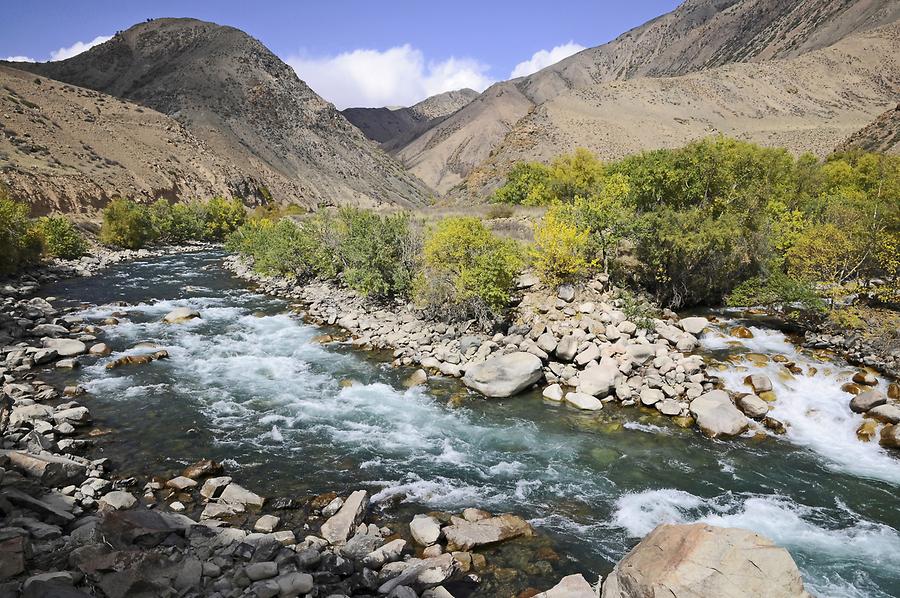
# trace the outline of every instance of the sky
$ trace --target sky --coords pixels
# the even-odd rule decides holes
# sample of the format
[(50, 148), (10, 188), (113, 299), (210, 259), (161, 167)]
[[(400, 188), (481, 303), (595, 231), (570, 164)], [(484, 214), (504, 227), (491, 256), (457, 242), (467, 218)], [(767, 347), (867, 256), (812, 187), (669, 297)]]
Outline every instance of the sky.
[(496, 81), (527, 75), (588, 47), (603, 44), (623, 32), (675, 8), (679, 0), (564, 0), (557, 2), (522, 0), (456, 0), (444, 3), (408, 0), (255, 1), (125, 0), (7, 0), (0, 23), (0, 59), (33, 60), (60, 60), (74, 55), (147, 18), (169, 17), (193, 17), (239, 28), (258, 39), (293, 68), (319, 94), (339, 107), (409, 105), (436, 93), (467, 87), (481, 91)]

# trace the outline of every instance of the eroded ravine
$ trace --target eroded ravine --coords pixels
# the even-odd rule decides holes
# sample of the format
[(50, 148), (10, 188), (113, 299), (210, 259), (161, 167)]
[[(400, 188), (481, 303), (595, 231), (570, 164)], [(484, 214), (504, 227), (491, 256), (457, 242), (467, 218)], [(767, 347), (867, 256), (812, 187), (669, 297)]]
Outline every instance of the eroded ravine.
[[(847, 397), (825, 370), (808, 380), (782, 381), (769, 367), (746, 364), (721, 372), (727, 386), (740, 389), (747, 365), (767, 371), (776, 385), (775, 415), (790, 425), (786, 436), (712, 442), (653, 413), (610, 405), (597, 415), (588, 415), (542, 401), (537, 393), (505, 400), (450, 399), (464, 391), (452, 381), (434, 383), (427, 390), (403, 388), (404, 373), (347, 346), (312, 342), (323, 330), (303, 323), (284, 302), (253, 293), (218, 267), (220, 255), (205, 252), (119, 266), (96, 278), (69, 281), (46, 291), (71, 301), (97, 304), (82, 314), (93, 322), (115, 317), (119, 323), (107, 325), (103, 340), (113, 347), (113, 354), (85, 367), (70, 380), (86, 386), (94, 419), (114, 431), (100, 441), (136, 471), (166, 468), (202, 457), (217, 458), (258, 490), (279, 496), (365, 486), (383, 504), (397, 500), (445, 510), (473, 506), (525, 515), (579, 561), (579, 569), (604, 574), (641, 537), (662, 521), (703, 521), (755, 529), (791, 550), (812, 592), (824, 596), (891, 596), (900, 583), (900, 516), (896, 496), (900, 463), (881, 449), (857, 441)], [(145, 366), (107, 370), (104, 365), (145, 340), (167, 349), (171, 357)], [(782, 335), (761, 330), (743, 350), (799, 356)], [(178, 304), (199, 308), (203, 318), (178, 326), (162, 325), (160, 318)], [(705, 351), (727, 349), (731, 340), (711, 334), (704, 338)]]

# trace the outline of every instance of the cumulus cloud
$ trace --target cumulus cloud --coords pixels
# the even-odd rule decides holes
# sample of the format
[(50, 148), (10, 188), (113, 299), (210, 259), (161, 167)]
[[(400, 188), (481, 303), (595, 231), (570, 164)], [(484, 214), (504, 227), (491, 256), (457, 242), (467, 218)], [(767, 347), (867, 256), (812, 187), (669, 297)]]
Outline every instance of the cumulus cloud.
[(464, 88), (482, 91), (493, 82), (488, 75), (489, 66), (473, 59), (452, 57), (442, 61), (427, 61), (420, 50), (408, 44), (383, 50), (358, 49), (333, 56), (313, 57), (302, 55), (288, 57), (287, 62), (313, 90), (340, 109), (352, 107), (408, 106), (438, 93)]
[(26, 56), (16, 55), (18, 56), (9, 56), (1, 59), (4, 61), (17, 62), (36, 62), (36, 60), (30, 57)]
[(77, 55), (91, 48), (92, 47), (110, 40), (113, 36), (98, 36), (88, 42), (79, 41), (68, 47), (59, 48), (55, 51), (51, 52), (50, 59), (52, 61), (64, 60)]
[(510, 78), (515, 78), (529, 75), (585, 49), (585, 47), (572, 41), (565, 44), (557, 46), (548, 51), (543, 49), (534, 53), (530, 59), (519, 63), (515, 66), (511, 73)]

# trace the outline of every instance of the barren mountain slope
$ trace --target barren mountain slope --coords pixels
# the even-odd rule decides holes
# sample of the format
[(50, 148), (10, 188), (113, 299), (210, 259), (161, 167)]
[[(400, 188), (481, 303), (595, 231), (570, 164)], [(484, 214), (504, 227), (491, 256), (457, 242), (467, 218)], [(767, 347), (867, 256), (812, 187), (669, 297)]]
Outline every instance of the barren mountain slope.
[(91, 213), (115, 196), (150, 199), (160, 197), (207, 198), (217, 195), (238, 195), (249, 198), (258, 195), (258, 185), (249, 174), (221, 160), (178, 122), (154, 110), (91, 90), (80, 88), (0, 65), (0, 182), (8, 187), (14, 197), (28, 201), (37, 215), (53, 211)]
[(363, 132), (368, 138), (381, 144), (393, 144), (399, 139), (405, 139), (435, 124), (437, 120), (445, 118), (457, 111), (477, 97), (478, 93), (470, 89), (462, 89), (434, 95), (410, 107), (396, 108), (349, 108), (342, 111), (343, 115)]
[(603, 83), (568, 91), (536, 108), (513, 128), (491, 156), (473, 171), (466, 182), (464, 195), (483, 196), (500, 184), (513, 163), (523, 160), (546, 161), (581, 146), (589, 149), (608, 160), (646, 149), (681, 146), (692, 140), (717, 133), (772, 146), (785, 147), (797, 153), (807, 151), (823, 155), (896, 102), (900, 83), (900, 22), (888, 26), (848, 37), (835, 45), (791, 59), (729, 65), (677, 77), (636, 79)]
[(837, 150), (861, 149), (867, 151), (875, 151), (896, 154), (900, 153), (900, 103), (882, 114), (872, 122), (854, 133), (843, 143), (839, 146)]
[(830, 45), (851, 33), (893, 22), (900, 17), (900, 2), (894, 0), (700, 0), (688, 0), (675, 10), (626, 33), (607, 44), (586, 50), (527, 77), (495, 85), (466, 107), (418, 136), (395, 153), (413, 173), (438, 190), (445, 191), (460, 181), (493, 150), (515, 123), (537, 105), (567, 90), (607, 81), (628, 79), (640, 76), (674, 76), (729, 63), (787, 58)]
[(338, 111), (299, 80), (293, 70), (252, 37), (236, 29), (191, 19), (159, 19), (134, 26), (108, 41), (66, 61), (21, 65), (29, 70), (56, 79), (131, 100), (176, 118), (224, 159), (259, 172), (262, 182), (277, 200), (306, 204), (349, 204), (372, 205), (390, 203), (409, 205), (423, 202), (428, 193), (424, 185), (362, 135)]

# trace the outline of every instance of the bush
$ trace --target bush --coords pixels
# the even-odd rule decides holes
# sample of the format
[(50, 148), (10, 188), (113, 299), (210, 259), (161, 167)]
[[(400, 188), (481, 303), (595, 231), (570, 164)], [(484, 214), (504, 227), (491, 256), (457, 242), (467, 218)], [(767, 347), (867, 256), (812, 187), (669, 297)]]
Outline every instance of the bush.
[(28, 209), (26, 205), (9, 199), (4, 192), (0, 189), (0, 275), (8, 275), (16, 272), (23, 267), (37, 262), (41, 252), (41, 242), (39, 234), (28, 218)]
[(66, 259), (75, 259), (85, 254), (88, 248), (87, 242), (83, 236), (75, 227), (70, 220), (62, 216), (41, 217), (35, 225), (37, 233), (41, 238), (44, 255)]
[(522, 251), (516, 242), (493, 235), (478, 218), (471, 217), (444, 218), (427, 235), (424, 246), (424, 268), (416, 279), (415, 296), (418, 302), (434, 314), (449, 319), (474, 317), (484, 324), (493, 319), (507, 307), (517, 276), (524, 264)]
[(579, 279), (587, 275), (592, 264), (587, 255), (590, 232), (586, 229), (581, 229), (571, 222), (571, 211), (558, 204), (549, 210), (535, 230), (534, 246), (531, 251), (534, 268), (543, 282), (550, 286), (554, 286)]
[(221, 241), (243, 224), (246, 218), (246, 212), (242, 203), (237, 199), (228, 199), (217, 197), (202, 205), (203, 211), (204, 228), (203, 239), (211, 241)]
[(626, 289), (620, 289), (619, 294), (619, 298), (622, 303), (622, 311), (628, 320), (634, 323), (638, 328), (650, 331), (655, 329), (654, 319), (659, 315), (652, 305), (634, 293)]
[(514, 208), (507, 204), (494, 204), (488, 208), (487, 213), (488, 219), (496, 219), (509, 218), (514, 215)]
[(824, 309), (824, 304), (815, 291), (808, 283), (791, 278), (778, 269), (767, 275), (754, 276), (738, 284), (726, 298), (726, 305), (734, 307), (769, 306), (778, 305), (798, 304), (807, 309), (818, 311)]
[(550, 188), (550, 168), (540, 163), (517, 163), (512, 168), (504, 185), (495, 191), (492, 200), (499, 203), (536, 206), (549, 204), (553, 199)]
[(102, 244), (129, 249), (138, 249), (157, 239), (150, 210), (145, 206), (123, 199), (113, 199), (103, 211), (103, 220), (100, 235), (100, 240)]

